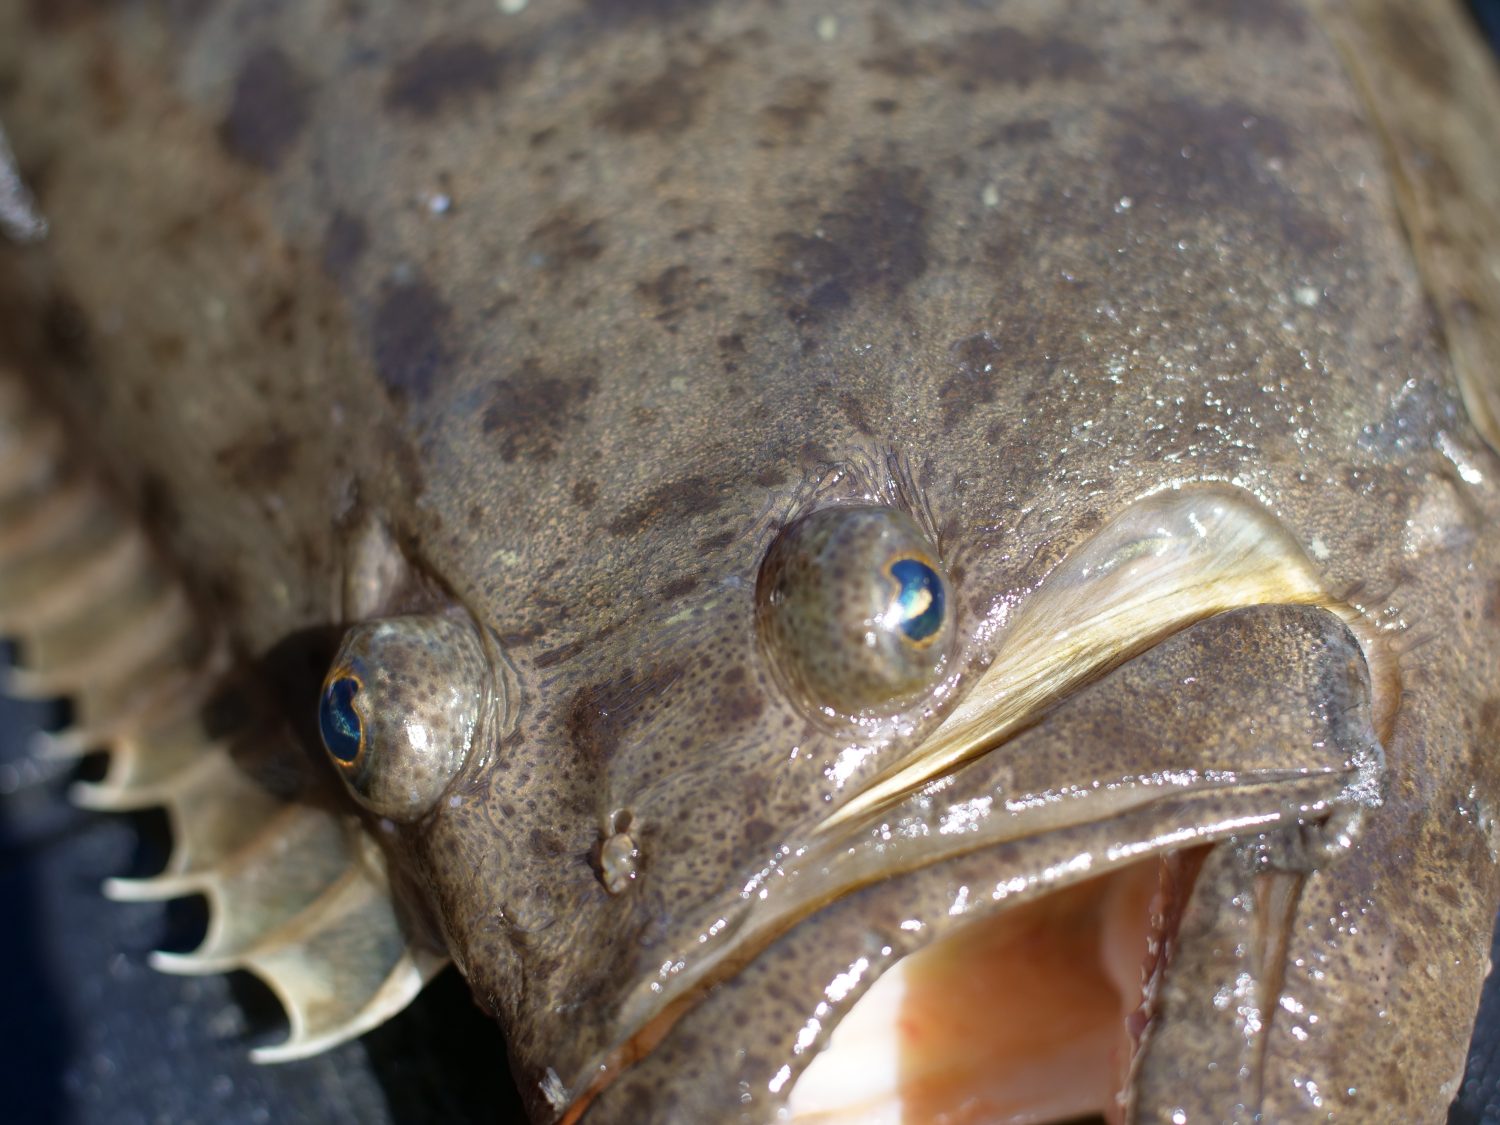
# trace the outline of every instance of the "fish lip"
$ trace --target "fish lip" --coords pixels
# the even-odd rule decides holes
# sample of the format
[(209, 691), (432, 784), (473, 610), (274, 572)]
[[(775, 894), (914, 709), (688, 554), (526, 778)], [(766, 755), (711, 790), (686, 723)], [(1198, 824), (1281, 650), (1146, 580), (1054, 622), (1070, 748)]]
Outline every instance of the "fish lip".
[[(700, 980), (657, 1012), (655, 1019), (643, 1021), (636, 1033), (648, 1032), (648, 1042), (638, 1043), (633, 1035), (606, 1058), (590, 1060), (570, 1084), (555, 1083), (553, 1105), (563, 1125), (577, 1123), (596, 1098), (606, 1096), (616, 1077), (650, 1054), (672, 1035), (680, 1020), (705, 1001), (715, 986), (732, 977), (774, 944), (781, 932), (752, 947), (745, 959)], [(1219, 824), (1212, 831), (1186, 830), (1180, 836), (1126, 847), (1106, 858), (1102, 866), (1058, 863), (1014, 888), (1005, 909), (1059, 892), (1074, 884), (1153, 857), (1163, 860), (1198, 846), (1208, 846), (1234, 835), (1272, 829), (1302, 818), (1268, 814)], [(841, 887), (821, 906), (791, 920), (782, 933), (798, 926), (817, 923), (819, 912), (855, 895), (862, 886)], [(1068, 835), (1068, 828), (1053, 828), (1039, 834), (979, 847), (973, 854), (991, 855), (1006, 846), (1031, 844)], [(941, 940), (938, 935), (925, 933), (891, 962), (913, 955)], [(1118, 814), (1102, 818), (1081, 820), (1069, 828), (1082, 830), (1117, 823)], [(945, 865), (953, 856), (917, 865), (902, 874), (920, 876)], [(1134, 811), (1145, 813), (1183, 793), (1156, 794)], [(1193, 792), (1202, 796), (1244, 789), (1243, 784), (1210, 785)], [(1306, 812), (1326, 815), (1336, 807), (1330, 800), (1319, 807), (1302, 805)], [(802, 1069), (826, 1046), (826, 1040), (801, 1061)], [(802, 1072), (800, 1068), (784, 1086), (788, 1096)], [(869, 984), (890, 967), (889, 963), (868, 977)], [(825, 1019), (829, 1032), (837, 1023), (837, 1018)], [(1331, 781), (1332, 773), (1317, 776)]]
[[(952, 851), (925, 857), (902, 868), (877, 864), (867, 871), (868, 878), (839, 879), (800, 903), (785, 898), (768, 912), (756, 913), (757, 895), (774, 879), (787, 876), (784, 864), (772, 863), (752, 877), (738, 895), (739, 911), (709, 911), (720, 929), (704, 926), (704, 933), (726, 956), (691, 975), (681, 964), (629, 995), (619, 1010), (619, 1025), (636, 1029), (625, 1050), (574, 1075), (572, 1108), (581, 1111), (617, 1074), (671, 1033), (671, 1024), (697, 1005), (711, 985), (736, 974), (787, 932), (868, 885), (903, 875), (920, 875), (971, 853), (993, 854), (1000, 848), (1038, 845), (1138, 821), (1144, 824), (1160, 813), (1179, 823), (1176, 831), (1155, 830), (1119, 840), (1079, 865), (1034, 872), (1013, 891), (1017, 903), (1137, 860), (1291, 823), (1319, 820), (1350, 799), (1350, 794), (1383, 768), (1377, 741), (1350, 767), (1300, 765), (1227, 774), (1185, 774), (1152, 784), (1124, 786), (1110, 800), (1086, 799), (1072, 804), (1073, 816), (1036, 822), (1022, 815), (1015, 821), (1022, 829), (1006, 836), (975, 842), (959, 833)], [(805, 870), (849, 852), (889, 819), (883, 811), (814, 836), (804, 850)], [(1236, 816), (1224, 815), (1207, 823), (1189, 813), (1200, 804), (1208, 805), (1220, 798), (1260, 803), (1261, 812)], [(1054, 716), (1047, 710), (991, 747), (986, 756), (1033, 730), (1044, 729)], [(947, 791), (941, 784), (913, 796), (915, 800), (936, 803)], [(1164, 640), (1109, 670), (1108, 676), (1130, 667)], [(667, 1005), (651, 1002), (680, 978), (690, 982), (670, 993)], [(1313, 607), (1287, 607), (1292, 610), (1332, 620), (1333, 615)], [(658, 1019), (648, 1043), (634, 1039)], [(902, 952), (904, 957), (932, 940), (930, 936)]]

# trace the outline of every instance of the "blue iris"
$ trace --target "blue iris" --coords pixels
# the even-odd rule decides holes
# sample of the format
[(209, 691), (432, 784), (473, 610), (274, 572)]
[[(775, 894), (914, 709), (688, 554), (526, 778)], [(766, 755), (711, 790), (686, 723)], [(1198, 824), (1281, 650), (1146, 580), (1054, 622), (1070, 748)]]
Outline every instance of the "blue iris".
[(944, 609), (944, 594), (942, 581), (933, 568), (916, 559), (901, 559), (891, 565), (890, 573), (900, 586), (896, 599), (901, 611), (899, 626), (904, 634), (914, 642), (925, 641), (938, 631), (942, 624)]
[(345, 764), (352, 763), (358, 756), (362, 741), (361, 720), (353, 705), (353, 701), (360, 688), (359, 680), (345, 676), (334, 680), (327, 685), (320, 702), (319, 715), (320, 732), (325, 745), (334, 758)]

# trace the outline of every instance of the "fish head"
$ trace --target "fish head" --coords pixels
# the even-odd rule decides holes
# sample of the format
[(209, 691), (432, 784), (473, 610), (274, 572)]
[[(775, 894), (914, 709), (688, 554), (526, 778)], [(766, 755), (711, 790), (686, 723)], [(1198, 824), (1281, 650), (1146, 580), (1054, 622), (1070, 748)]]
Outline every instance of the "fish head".
[[(150, 263), (150, 286), (91, 267), (119, 206), (66, 145), (39, 195), (55, 255), (90, 309), (126, 309), (138, 341), (99, 351), (112, 376), (88, 390), (149, 483), (171, 480), (165, 538), (218, 582), (239, 647), (259, 656), (310, 630), (322, 661), (300, 710), (325, 780), (397, 899), (409, 940), (454, 962), (496, 1019), (538, 1120), (716, 1120), (866, 1111), (838, 1074), (873, 1069), (901, 1080), (865, 1095), (930, 1116), (973, 1102), (1028, 1121), (1096, 1112), (1145, 1119), (1430, 1116), (1452, 1096), (1496, 900), (1492, 769), (1497, 470), (1432, 307), (1387, 153), (1332, 23), (1291, 3), (1097, 6), (1063, 15), (1050, 5), (825, 6), (805, 20), (737, 4), (547, 4), (469, 18), (371, 6), (332, 15), (229, 3), (195, 17), (168, 89), (149, 65), (123, 75), (139, 104), (106, 151), (142, 231), (115, 259)], [(174, 338), (190, 372), (171, 374), (171, 411), (151, 405)], [(228, 355), (246, 377), (225, 384), (192, 377)]]
[[(1385, 158), (1370, 134), (1329, 127), (1360, 112), (1356, 96), (1301, 18), (1257, 30), (1285, 61), (1201, 83), (1158, 62), (1171, 21), (1144, 19), (1106, 49), (1036, 8), (1000, 29), (986, 16), (847, 17), (859, 62), (829, 79), (767, 79), (738, 52), (663, 59), (587, 114), (565, 103), (536, 145), (562, 151), (581, 127), (619, 179), (539, 194), (456, 172), (436, 266), (385, 285), (371, 330), (421, 459), (421, 562), (448, 590), (430, 622), (460, 623), (485, 702), (464, 763), (384, 838), (484, 1008), (496, 1014), (538, 1115), (638, 1119), (668, 1105), (694, 1119), (773, 1112), (880, 974), (926, 947), (940, 967), (997, 920), (991, 961), (1045, 964), (1049, 943), (1078, 955), (1035, 992), (1078, 1018), (1096, 1074), (1052, 1107), (1056, 1114), (1190, 1105), (1183, 1078), (1203, 1065), (1232, 1076), (1200, 1095), (1206, 1105), (1300, 1098), (1320, 1065), (1347, 1075), (1333, 1032), (1272, 1015), (1291, 964), (1313, 1017), (1371, 993), (1368, 940), (1333, 929), (1334, 985), (1292, 941), (1371, 811), (1392, 800), (1386, 766), (1402, 700), (1390, 590), (1417, 599), (1413, 556), (1455, 575), (1481, 537), (1438, 433), (1471, 465), (1489, 456), (1466, 430), (1405, 240), (1378, 183)], [(515, 234), (514, 287), (481, 331), (473, 213)], [(787, 33), (785, 73), (814, 72), (820, 40)], [(1211, 952), (1234, 926), (1253, 930), (1231, 972)], [(542, 77), (521, 76), (517, 104), (546, 102)], [(798, 120), (799, 160), (768, 132)], [(374, 273), (415, 254), (398, 233)], [(852, 114), (898, 92), (900, 113)], [(1108, 1002), (1071, 1000), (1086, 978)], [(1243, 27), (1205, 30), (1228, 49)]]

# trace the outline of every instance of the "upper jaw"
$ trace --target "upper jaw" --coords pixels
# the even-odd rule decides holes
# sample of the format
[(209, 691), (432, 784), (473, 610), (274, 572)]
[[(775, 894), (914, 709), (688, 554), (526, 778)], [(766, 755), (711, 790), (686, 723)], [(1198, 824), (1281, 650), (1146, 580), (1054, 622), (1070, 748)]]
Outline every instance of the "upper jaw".
[[(640, 1107), (670, 1104), (683, 1119), (723, 1120), (732, 1112), (769, 1120), (843, 1015), (888, 967), (977, 919), (1155, 854), (1322, 820), (1336, 810), (1356, 807), (1380, 768), (1366, 664), (1350, 630), (1325, 610), (1262, 606), (1215, 617), (1183, 631), (1060, 704), (1046, 719), (955, 775), (940, 793), (916, 794), (876, 821), (845, 831), (820, 859), (784, 873), (786, 889), (739, 916), (739, 933), (766, 933), (751, 956), (681, 1011), (650, 1052), (600, 1087), (588, 1121), (650, 1120)], [(824, 896), (798, 918), (785, 910), (799, 884), (824, 887)], [(781, 906), (781, 926), (773, 931), (763, 920)], [(959, 814), (987, 803), (985, 815)]]

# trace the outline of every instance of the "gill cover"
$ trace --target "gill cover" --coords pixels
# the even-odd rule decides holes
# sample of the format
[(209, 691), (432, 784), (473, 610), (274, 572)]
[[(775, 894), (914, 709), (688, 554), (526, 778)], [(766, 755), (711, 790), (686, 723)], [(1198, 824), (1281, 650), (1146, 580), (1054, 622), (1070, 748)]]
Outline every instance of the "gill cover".
[(347, 634), (323, 686), (319, 710), (319, 728), (327, 753), (356, 799), (371, 811), (398, 821), (414, 821), (431, 810), (467, 761), (479, 734), (488, 699), (488, 664), (479, 635), (468, 622), (444, 616), (422, 615), (379, 620), (355, 626)]

